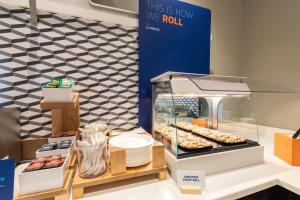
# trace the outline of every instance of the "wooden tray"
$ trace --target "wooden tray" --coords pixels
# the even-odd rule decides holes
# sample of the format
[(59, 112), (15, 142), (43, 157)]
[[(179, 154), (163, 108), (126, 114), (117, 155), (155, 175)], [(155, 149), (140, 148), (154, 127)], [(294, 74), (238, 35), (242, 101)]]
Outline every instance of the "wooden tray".
[(104, 174), (100, 176), (95, 178), (85, 179), (80, 177), (77, 169), (75, 174), (72, 186), (72, 194), (73, 199), (83, 198), (84, 193), (84, 189), (90, 187), (104, 184), (108, 184), (112, 182), (134, 178), (153, 174), (157, 174), (159, 180), (165, 180), (167, 175), (167, 167), (165, 166), (164, 149), (163, 144), (157, 144), (152, 147), (153, 155), (153, 160), (149, 163), (140, 167), (126, 168), (126, 158), (121, 155), (125, 155), (125, 150), (121, 149), (111, 149), (111, 167), (107, 169), (107, 170)]
[(77, 162), (77, 153), (75, 149), (73, 149), (73, 150), (70, 155), (71, 155), (69, 169), (75, 169)]
[[(42, 192), (35, 193), (26, 195), (21, 195), (17, 194), (14, 196), (14, 200), (41, 200), (46, 199), (53, 198), (56, 200), (68, 200), (69, 198), (69, 189), (71, 185), (72, 178), (74, 174), (74, 170), (70, 169), (72, 170), (68, 170), (67, 174), (63, 188), (59, 189), (55, 189)], [(44, 181), (46, 180), (41, 180)]]

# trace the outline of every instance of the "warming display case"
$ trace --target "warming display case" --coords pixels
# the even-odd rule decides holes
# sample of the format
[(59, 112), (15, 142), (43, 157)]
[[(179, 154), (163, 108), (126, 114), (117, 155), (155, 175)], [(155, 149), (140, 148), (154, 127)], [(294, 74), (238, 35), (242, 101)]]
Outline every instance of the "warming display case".
[(221, 152), (258, 146), (259, 142), (258, 130), (253, 106), (250, 97), (251, 91), (247, 83), (247, 78), (217, 76), (192, 74), (176, 73), (168, 72), (151, 80), (153, 84), (152, 94), (153, 110), (152, 133), (155, 139), (163, 142), (171, 153), (178, 159)]

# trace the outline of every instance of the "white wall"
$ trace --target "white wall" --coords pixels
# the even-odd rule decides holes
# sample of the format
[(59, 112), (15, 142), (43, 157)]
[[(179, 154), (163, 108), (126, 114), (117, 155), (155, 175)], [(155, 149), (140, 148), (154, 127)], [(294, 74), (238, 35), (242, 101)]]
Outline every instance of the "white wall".
[[(244, 0), (244, 13), (243, 56), (241, 68), (241, 75), (260, 80), (266, 80), (281, 84), (292, 89), (300, 91), (300, 80), (299, 76), (300, 72), (300, 0)], [(300, 95), (256, 95), (254, 101), (257, 108), (257, 112), (258, 120), (260, 124), (291, 129), (298, 129), (300, 126)]]
[[(253, 80), (260, 80), (278, 83), (286, 87), (300, 92), (300, 19), (300, 0), (202, 0), (184, 0), (188, 2), (210, 8), (212, 12), (212, 32), (213, 36), (211, 52), (211, 66), (212, 70), (215, 74), (228, 75), (235, 75), (246, 76)], [(258, 123), (264, 125), (297, 130), (300, 126), (300, 95), (278, 94), (260, 94), (258, 95), (253, 95), (253, 102), (255, 107)]]
[(229, 75), (236, 76), (240, 75), (240, 71), (242, 51), (243, 28), (243, 0), (184, 0), (186, 2), (205, 7), (211, 9), (212, 15), (212, 31), (211, 54), (211, 67), (212, 73), (220, 75)]

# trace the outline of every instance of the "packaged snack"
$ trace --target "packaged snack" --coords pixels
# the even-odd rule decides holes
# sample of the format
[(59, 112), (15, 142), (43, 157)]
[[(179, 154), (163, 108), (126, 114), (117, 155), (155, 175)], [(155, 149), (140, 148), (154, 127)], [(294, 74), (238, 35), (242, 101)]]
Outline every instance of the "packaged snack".
[(39, 163), (46, 162), (45, 158), (37, 158), (35, 159), (34, 159), (30, 162), (33, 163)]
[(62, 165), (63, 161), (60, 159), (55, 159), (57, 160), (52, 160), (45, 163), (44, 168), (44, 169), (53, 168), (60, 167)]
[(70, 144), (66, 143), (59, 143), (57, 147), (57, 148), (62, 149), (66, 149), (70, 147)]
[(66, 79), (61, 79), (60, 81), (59, 88), (71, 88), (73, 86), (74, 82), (72, 79), (70, 79), (64, 78)]
[(42, 146), (39, 151), (40, 151), (40, 152), (53, 150), (55, 148), (52, 146)]
[(42, 148), (45, 148), (51, 150), (55, 149), (57, 147), (57, 143), (51, 143), (47, 144), (42, 145), (41, 149)]
[(47, 84), (43, 84), (42, 87), (45, 88), (57, 88), (57, 85), (54, 85), (50, 83), (45, 83)]
[(60, 79), (53, 79), (50, 81), (50, 85), (51, 84), (55, 86), (59, 86), (60, 84)]
[(74, 84), (74, 83), (73, 79), (66, 78), (62, 79), (58, 78), (56, 78), (52, 79), (49, 83), (43, 84), (42, 88), (71, 88)]
[(54, 160), (60, 159), (63, 157), (59, 156), (50, 156), (45, 158), (46, 162), (48, 162)]
[(53, 160), (57, 159), (61, 159), (62, 157), (58, 155), (54, 156), (51, 156), (52, 161)]
[(72, 142), (72, 140), (66, 140), (62, 141), (62, 143), (71, 144)]
[(60, 164), (63, 164), (65, 160), (66, 159), (63, 158), (59, 159)]
[(63, 79), (61, 79), (61, 83), (59, 84), (64, 85), (72, 85), (74, 83), (73, 79), (65, 78)]
[(30, 163), (26, 168), (24, 171), (25, 172), (29, 172), (39, 170), (43, 168), (45, 164), (44, 162), (39, 162), (35, 163)]

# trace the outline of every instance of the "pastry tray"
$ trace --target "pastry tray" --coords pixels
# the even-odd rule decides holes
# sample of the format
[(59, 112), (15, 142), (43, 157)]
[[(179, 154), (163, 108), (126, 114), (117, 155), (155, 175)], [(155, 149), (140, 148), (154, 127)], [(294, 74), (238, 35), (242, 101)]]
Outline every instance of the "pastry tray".
[[(187, 149), (183, 148), (178, 145), (177, 152), (177, 157), (178, 159), (204, 155), (215, 153), (223, 152), (232, 150), (236, 150), (246, 148), (257, 146), (259, 146), (260, 145), (256, 142), (248, 139), (246, 141), (241, 143), (229, 144), (218, 142), (208, 138), (198, 135), (196, 135), (211, 142), (213, 146), (211, 149), (211, 147), (198, 149)], [(155, 133), (154, 133), (154, 138), (160, 140), (167, 148), (171, 152), (176, 155), (176, 149), (172, 149), (172, 146), (169, 140), (164, 139), (163, 140), (161, 134)]]
[(177, 128), (178, 129), (189, 133), (194, 135), (205, 139), (211, 142), (213, 142), (224, 145), (233, 145), (245, 143), (247, 141), (243, 142), (224, 142), (216, 140), (212, 138), (207, 137), (203, 135), (198, 134), (190, 130), (185, 129), (172, 124), (171, 127)]

